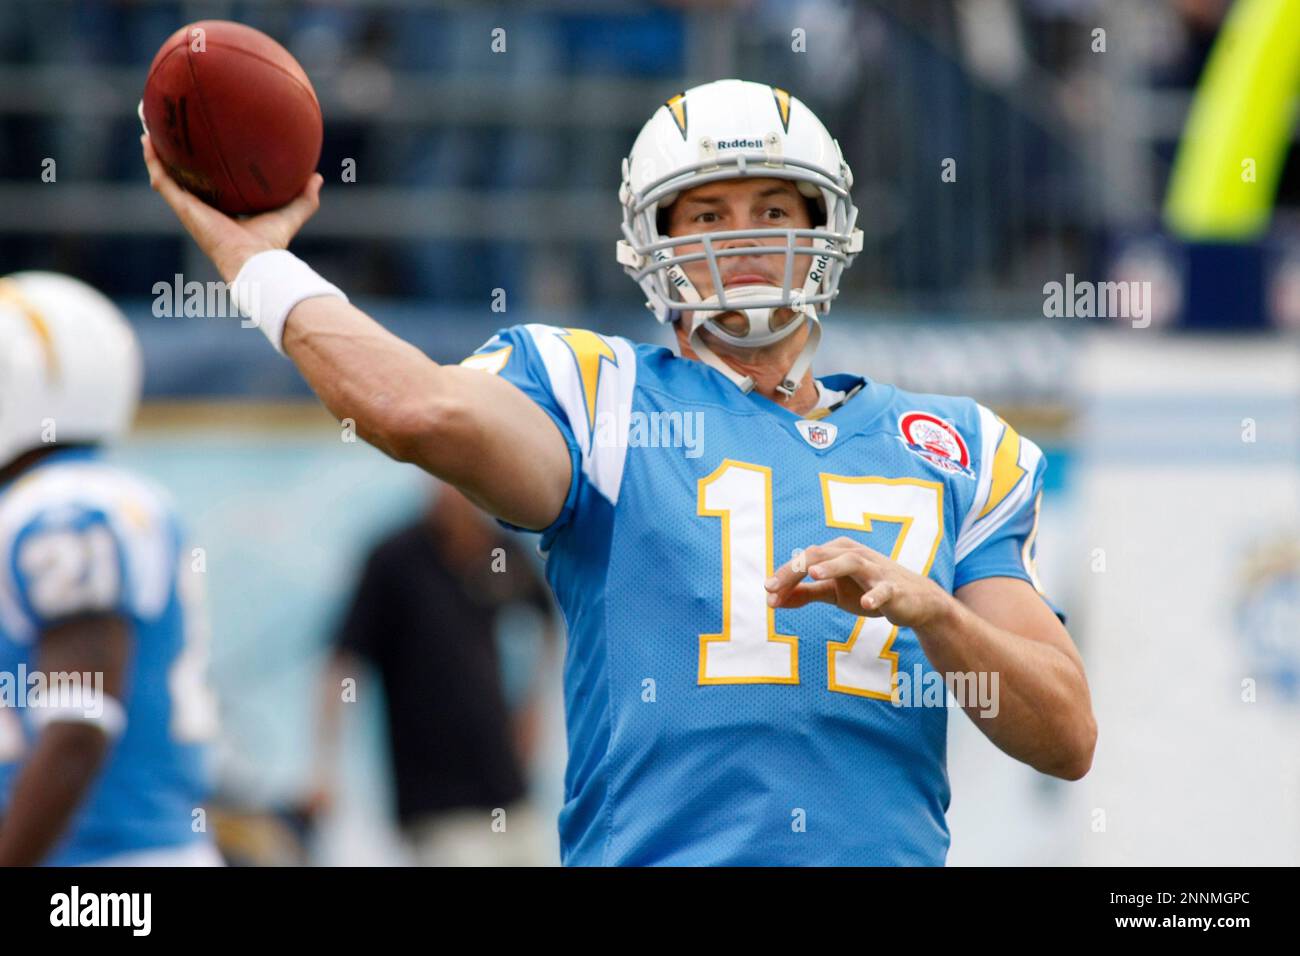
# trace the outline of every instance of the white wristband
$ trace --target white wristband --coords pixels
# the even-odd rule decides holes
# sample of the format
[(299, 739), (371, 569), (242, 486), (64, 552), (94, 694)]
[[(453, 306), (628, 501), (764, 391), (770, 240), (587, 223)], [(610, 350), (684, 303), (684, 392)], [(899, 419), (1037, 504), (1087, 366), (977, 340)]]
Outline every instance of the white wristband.
[(33, 708), (33, 724), (39, 731), (52, 723), (85, 723), (97, 727), (111, 740), (120, 737), (125, 729), (127, 721), (125, 709), (117, 699), (100, 691), (92, 691), (80, 697), (66, 686), (51, 694), (51, 700), (41, 707)]
[(250, 321), (243, 324), (259, 326), (277, 351), (283, 354), (282, 340), (284, 327), (290, 311), (302, 300), (320, 296), (334, 296), (349, 301), (344, 293), (315, 272), (304, 262), (286, 250), (269, 250), (253, 255), (244, 263), (231, 287), (231, 296), (236, 306)]

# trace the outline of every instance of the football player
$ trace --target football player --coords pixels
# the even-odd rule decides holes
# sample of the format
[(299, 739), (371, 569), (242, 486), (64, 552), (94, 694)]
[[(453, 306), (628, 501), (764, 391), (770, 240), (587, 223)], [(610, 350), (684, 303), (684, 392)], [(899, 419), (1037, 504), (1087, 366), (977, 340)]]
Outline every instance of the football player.
[(570, 628), (564, 675), (569, 756), (560, 829), (563, 861), (570, 864), (942, 864), (948, 847), (943, 682), (973, 675), (995, 687), (996, 704), (960, 703), (997, 747), (1047, 774), (1076, 780), (1090, 768), (1096, 732), (1083, 665), (1069, 634), (1038, 586), (1033, 560), (1045, 460), (1037, 446), (971, 399), (909, 393), (854, 373), (813, 377), (809, 366), (843, 270), (861, 249), (850, 171), (836, 142), (806, 105), (779, 87), (726, 79), (675, 95), (653, 113), (623, 164), (620, 262), (639, 284), (655, 317), (676, 332), (677, 352), (578, 329), (531, 325), (502, 329), (459, 367), (440, 366), (378, 325), (284, 247), (319, 204), (320, 177), (284, 209), (236, 222), (179, 189), (142, 138), (151, 181), (219, 269), (256, 323), (295, 364), (332, 412), (384, 451), (451, 482), (508, 525), (540, 532), (550, 582)]
[(100, 448), (124, 432), (134, 417), (141, 389), (141, 358), (133, 330), (110, 300), (80, 281), (54, 273), (27, 272), (0, 278), (0, 678), (8, 687), (0, 697), (0, 865), (157, 865), (220, 864), (201, 812), (206, 793), (205, 744), (214, 731), (215, 707), (204, 681), (207, 637), (198, 584), (167, 496), (148, 482), (100, 460)]

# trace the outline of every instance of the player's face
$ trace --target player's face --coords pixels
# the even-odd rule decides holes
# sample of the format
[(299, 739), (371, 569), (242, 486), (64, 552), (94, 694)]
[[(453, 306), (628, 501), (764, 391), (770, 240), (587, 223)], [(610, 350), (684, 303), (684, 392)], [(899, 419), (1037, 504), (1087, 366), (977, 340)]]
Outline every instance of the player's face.
[[(746, 178), (705, 184), (682, 193), (668, 210), (668, 235), (675, 237), (699, 233), (748, 229), (811, 228), (807, 204), (792, 181), (772, 178)], [(755, 255), (719, 257), (718, 266), (725, 288), (750, 283), (781, 286), (785, 268), (785, 238), (733, 239), (716, 244), (719, 249), (754, 247)], [(715, 294), (712, 278), (706, 259), (684, 265), (683, 269), (703, 298)], [(732, 312), (716, 317), (719, 324), (734, 334), (743, 335), (749, 327), (744, 315)], [(802, 288), (811, 264), (812, 256), (795, 255), (792, 288)], [(782, 307), (773, 318), (773, 328), (782, 328), (794, 318), (794, 311)], [(685, 255), (704, 251), (701, 243), (674, 246), (673, 255)], [(780, 252), (767, 254), (760, 251), (765, 246), (779, 247)], [(798, 245), (811, 245), (811, 239), (797, 239)]]

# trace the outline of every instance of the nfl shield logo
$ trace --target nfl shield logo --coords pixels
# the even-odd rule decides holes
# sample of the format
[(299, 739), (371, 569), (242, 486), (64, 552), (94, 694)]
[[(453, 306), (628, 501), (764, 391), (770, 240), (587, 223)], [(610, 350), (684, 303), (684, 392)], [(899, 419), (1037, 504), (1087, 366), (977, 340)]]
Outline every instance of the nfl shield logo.
[(808, 444), (817, 449), (823, 449), (829, 447), (835, 440), (837, 433), (837, 426), (826, 422), (807, 420), (800, 420), (795, 423), (798, 431)]

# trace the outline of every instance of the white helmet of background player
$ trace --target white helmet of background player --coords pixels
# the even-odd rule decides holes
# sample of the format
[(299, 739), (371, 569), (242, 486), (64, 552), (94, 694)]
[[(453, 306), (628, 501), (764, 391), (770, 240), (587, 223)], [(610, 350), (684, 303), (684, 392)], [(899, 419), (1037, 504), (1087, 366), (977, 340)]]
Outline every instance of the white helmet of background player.
[[(617, 259), (648, 295), (647, 306), (662, 324), (681, 318), (688, 323), (689, 341), (699, 356), (748, 392), (754, 381), (729, 369), (699, 337), (702, 328), (734, 347), (761, 347), (784, 339), (806, 323), (812, 323), (807, 343), (778, 389), (791, 396), (809, 365), (820, 338), (819, 315), (826, 314), (838, 292), (839, 277), (862, 247), (862, 232), (856, 228), (857, 211), (849, 194), (853, 177), (838, 145), (815, 115), (799, 100), (780, 88), (729, 78), (698, 86), (670, 98), (643, 127), (622, 167), (623, 240), (618, 242)], [(685, 191), (702, 184), (745, 177), (791, 179), (803, 195), (816, 201), (822, 219), (810, 229), (775, 228), (716, 231), (670, 238), (660, 234), (658, 214)], [(726, 289), (720, 277), (719, 257), (757, 255), (753, 243), (727, 249), (717, 247), (730, 240), (783, 238), (783, 243), (762, 247), (762, 254), (781, 255), (784, 280), (782, 286), (749, 284)], [(715, 293), (703, 299), (681, 265), (707, 260)], [(725, 312), (736, 312), (748, 318), (747, 333), (736, 335), (714, 320)], [(794, 288), (796, 252), (813, 257), (804, 284)], [(782, 307), (794, 311), (794, 318), (782, 328), (774, 329), (773, 316)], [(679, 254), (677, 246), (702, 244), (703, 251)]]
[(23, 272), (0, 278), (0, 467), (7, 465), (24, 452), (50, 444), (51, 436), (58, 445), (107, 442), (126, 432), (134, 418), (142, 386), (142, 362), (138, 342), (125, 316), (109, 299), (82, 281), (51, 272)]

